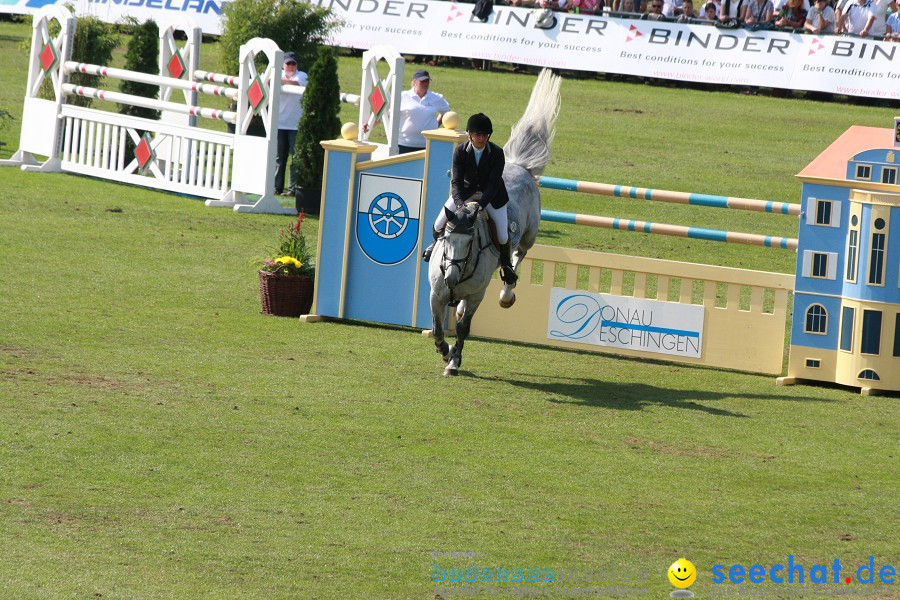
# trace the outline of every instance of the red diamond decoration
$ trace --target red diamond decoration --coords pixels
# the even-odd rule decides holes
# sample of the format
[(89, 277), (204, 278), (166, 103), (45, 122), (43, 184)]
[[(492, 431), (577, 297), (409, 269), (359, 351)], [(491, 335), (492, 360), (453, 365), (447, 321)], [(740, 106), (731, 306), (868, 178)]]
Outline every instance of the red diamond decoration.
[(167, 68), (171, 77), (180, 79), (185, 72), (186, 68), (184, 61), (178, 49), (176, 49), (168, 63)]
[(626, 40), (626, 43), (632, 41), (636, 39), (643, 34), (638, 30), (636, 26), (630, 24), (629, 30), (629, 34)]
[(449, 22), (463, 15), (463, 13), (456, 5), (454, 0), (452, 0), (450, 10), (446, 20)]
[(144, 133), (141, 138), (141, 140), (135, 149), (135, 156), (140, 167), (139, 171), (142, 175), (147, 169), (155, 158), (155, 153), (151, 146), (151, 139), (148, 133)]
[(40, 63), (42, 68), (45, 73), (49, 73), (56, 64), (58, 60), (56, 49), (52, 43), (48, 42), (42, 50), (39, 56)]
[(368, 99), (370, 106), (375, 116), (376, 120), (380, 119), (381, 116), (387, 105), (387, 98), (381, 81), (378, 81), (369, 96)]
[(265, 104), (267, 99), (267, 94), (264, 86), (258, 74), (248, 89), (247, 96), (254, 113), (257, 114)]

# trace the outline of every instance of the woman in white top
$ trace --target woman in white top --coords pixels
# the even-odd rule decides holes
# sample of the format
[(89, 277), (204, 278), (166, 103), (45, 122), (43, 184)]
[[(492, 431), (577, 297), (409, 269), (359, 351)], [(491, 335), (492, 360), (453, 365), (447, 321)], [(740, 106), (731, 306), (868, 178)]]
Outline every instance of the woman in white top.
[(437, 129), (443, 114), (450, 110), (450, 106), (443, 96), (429, 90), (431, 77), (426, 70), (417, 70), (414, 74), (411, 88), (401, 94), (399, 135), (398, 142), (399, 150), (401, 154), (425, 149), (425, 139), (422, 135), (423, 130)]
[[(286, 191), (284, 186), (287, 163), (293, 154), (299, 122), (302, 116), (301, 95), (282, 94), (279, 107), (278, 128), (276, 148), (276, 171), (274, 192), (280, 195)], [(289, 51), (284, 53), (283, 58), (284, 63), (282, 75), (282, 85), (300, 86), (305, 88), (308, 83), (308, 77), (306, 73), (298, 70), (296, 53)], [(296, 188), (297, 170), (291, 159), (291, 164), (288, 190), (292, 196)]]

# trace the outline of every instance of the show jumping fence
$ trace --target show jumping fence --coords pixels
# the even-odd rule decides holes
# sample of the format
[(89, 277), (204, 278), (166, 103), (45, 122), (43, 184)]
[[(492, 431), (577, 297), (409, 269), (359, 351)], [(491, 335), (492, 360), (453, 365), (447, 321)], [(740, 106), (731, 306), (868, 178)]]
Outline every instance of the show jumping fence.
[(714, 195), (680, 192), (583, 181), (544, 176), (538, 178), (538, 186), (553, 189), (624, 198), (722, 208), (794, 215), (799, 215), (802, 208), (800, 204)]
[[(543, 176), (537, 179), (539, 186), (550, 189), (569, 191), (623, 198), (737, 210), (753, 211), (798, 216), (802, 209), (801, 204), (703, 194), (668, 191)], [(796, 238), (727, 231), (590, 215), (543, 210), (541, 216), (542, 220), (635, 232), (750, 245), (786, 249), (796, 251), (799, 242)]]
[[(473, 334), (581, 349), (598, 350), (567, 335), (551, 335), (547, 317), (563, 310), (558, 298), (595, 294), (610, 301), (648, 307), (659, 306), (664, 314), (667, 306), (703, 307), (702, 350), (698, 357), (672, 353), (657, 357), (672, 361), (775, 374), (782, 373), (789, 293), (795, 287), (793, 275), (569, 249), (538, 245), (531, 250), (522, 264), (516, 294), (520, 298), (513, 310), (506, 310), (491, 302), (484, 302), (472, 327)], [(544, 176), (538, 179), (540, 187), (626, 198), (799, 216), (800, 204), (677, 192), (578, 181)], [(725, 231), (598, 216), (542, 210), (541, 220), (646, 233), (794, 250), (798, 247), (796, 238)], [(653, 357), (645, 348), (631, 350), (626, 343), (604, 350), (637, 357)], [(502, 284), (494, 279), (487, 294), (499, 294)], [(578, 327), (592, 326), (587, 317)], [(645, 304), (642, 300), (654, 300), (663, 304)], [(652, 331), (652, 326), (635, 331)], [(643, 339), (626, 337), (626, 342)]]
[[(282, 52), (272, 40), (254, 38), (240, 48), (240, 72), (237, 76), (212, 73), (198, 69), (201, 33), (189, 17), (160, 28), (160, 75), (148, 74), (110, 67), (70, 61), (77, 19), (67, 9), (50, 4), (34, 15), (29, 71), (19, 148), (10, 161), (0, 161), (2, 166), (18, 166), (28, 171), (71, 172), (205, 198), (208, 206), (230, 207), (237, 211), (295, 214), (294, 207), (283, 207), (274, 194), (274, 172), (278, 107), (282, 93), (301, 95), (305, 88), (281, 85)], [(70, 84), (67, 76), (77, 72), (159, 86), (159, 99)], [(78, 96), (159, 110), (159, 121), (67, 104), (67, 96)], [(226, 97), (234, 110), (199, 106), (199, 95)], [(198, 126), (198, 118), (225, 121), (231, 128), (227, 133)], [(360, 105), (360, 95), (341, 93), (341, 101)], [(46, 80), (51, 83), (52, 99), (43, 98), (39, 93)], [(251, 121), (261, 124), (263, 135), (251, 130)], [(183, 32), (186, 39), (180, 46), (175, 34)], [(59, 26), (59, 34), (51, 35), (54, 20)], [(395, 109), (388, 98), (384, 106)], [(259, 62), (267, 66), (257, 71)], [(402, 63), (397, 71), (402, 78)]]
[[(789, 294), (795, 284), (793, 275), (594, 252), (538, 245), (532, 248), (521, 265), (515, 306), (503, 310), (496, 301), (502, 285), (498, 278), (492, 281), (470, 329), (473, 335), (588, 351), (611, 352), (630, 356), (773, 374), (782, 373)], [(428, 142), (424, 153), (414, 153), (383, 160), (371, 158), (375, 146), (355, 141), (325, 142), (327, 169), (320, 229), (316, 299), (308, 322), (324, 317), (365, 320), (431, 329), (428, 275), (420, 259), (428, 228), (446, 200), (449, 186), (447, 174), (453, 149), (466, 135), (444, 129), (424, 133)], [(419, 237), (385, 236), (372, 227), (371, 213), (379, 211), (384, 198), (390, 198), (414, 220)], [(790, 248), (790, 239), (759, 235), (764, 246)], [(655, 224), (632, 223), (634, 227), (651, 234), (661, 233)], [(742, 241), (725, 231), (709, 236), (720, 241)], [(614, 309), (624, 322), (604, 313)], [(772, 210), (792, 214), (793, 206)], [(594, 329), (593, 337), (581, 334)], [(619, 220), (627, 230), (629, 221)], [(573, 214), (566, 218), (578, 224)]]

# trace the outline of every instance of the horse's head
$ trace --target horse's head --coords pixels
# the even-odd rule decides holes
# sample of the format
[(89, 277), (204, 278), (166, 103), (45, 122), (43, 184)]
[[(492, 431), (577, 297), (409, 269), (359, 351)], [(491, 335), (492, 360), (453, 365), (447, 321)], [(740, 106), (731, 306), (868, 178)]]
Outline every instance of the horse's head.
[(463, 274), (472, 255), (473, 242), (475, 235), (478, 212), (462, 207), (454, 213), (445, 208), (448, 218), (448, 222), (444, 238), (444, 250), (441, 262), (441, 267), (446, 285), (451, 289), (457, 285), (462, 278)]

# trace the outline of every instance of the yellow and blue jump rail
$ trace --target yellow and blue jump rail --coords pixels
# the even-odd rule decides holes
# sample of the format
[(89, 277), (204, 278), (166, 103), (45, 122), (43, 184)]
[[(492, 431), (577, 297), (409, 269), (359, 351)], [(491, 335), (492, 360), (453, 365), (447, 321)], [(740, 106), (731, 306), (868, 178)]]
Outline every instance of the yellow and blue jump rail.
[(801, 214), (801, 205), (796, 203), (779, 202), (735, 197), (679, 192), (582, 181), (544, 176), (538, 177), (538, 185), (545, 188), (624, 198), (701, 206), (783, 214), (796, 216)]
[(644, 233), (731, 243), (738, 243), (750, 245), (787, 249), (796, 251), (799, 242), (796, 238), (746, 233), (675, 225), (617, 218), (605, 217), (548, 210), (541, 210), (541, 220), (555, 222)]

